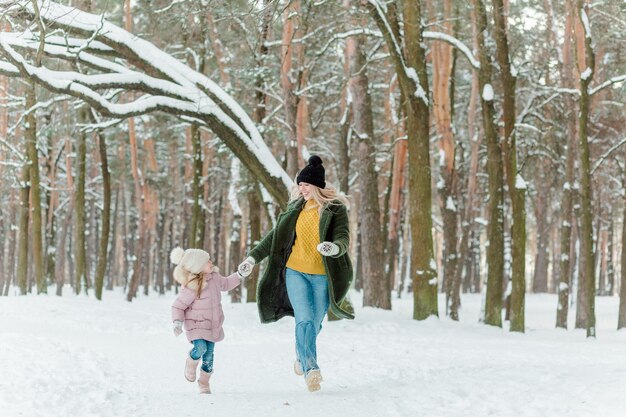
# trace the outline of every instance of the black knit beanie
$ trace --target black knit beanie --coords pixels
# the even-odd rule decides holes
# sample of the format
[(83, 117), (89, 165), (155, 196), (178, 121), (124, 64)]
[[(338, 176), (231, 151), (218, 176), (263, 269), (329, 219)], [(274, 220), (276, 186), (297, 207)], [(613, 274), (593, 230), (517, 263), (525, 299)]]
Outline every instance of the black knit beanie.
[(316, 186), (320, 188), (325, 188), (326, 185), (325, 180), (325, 171), (322, 160), (318, 155), (312, 155), (308, 161), (308, 165), (303, 168), (298, 175), (296, 180), (297, 184), (304, 182)]

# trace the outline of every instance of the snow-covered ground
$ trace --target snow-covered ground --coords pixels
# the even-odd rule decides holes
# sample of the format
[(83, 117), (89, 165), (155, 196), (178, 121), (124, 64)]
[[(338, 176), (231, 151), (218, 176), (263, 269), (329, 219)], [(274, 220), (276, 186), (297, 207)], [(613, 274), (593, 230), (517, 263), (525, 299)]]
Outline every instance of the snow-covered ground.
[[(616, 332), (618, 299), (602, 297), (597, 299), (598, 339), (588, 341), (583, 330), (562, 331), (553, 329), (556, 301), (553, 295), (528, 295), (527, 300), (527, 333), (519, 334), (477, 324), (480, 296), (463, 296), (462, 322), (456, 323), (444, 318), (418, 322), (411, 319), (412, 297), (394, 301), (393, 312), (357, 307), (357, 320), (326, 323), (319, 339), (318, 355), (325, 381), (320, 392), (308, 393), (302, 379), (293, 373), (293, 320), (286, 319), (274, 324), (259, 324), (255, 304), (231, 304), (225, 294), (224, 300), (226, 339), (217, 344), (211, 395), (198, 395), (196, 384), (187, 382), (183, 376), (184, 359), (189, 346), (183, 335), (176, 339), (171, 332), (170, 305), (174, 295), (141, 297), (132, 303), (125, 302), (121, 292), (106, 292), (103, 303), (85, 295), (0, 297), (0, 416), (120, 417), (247, 416), (263, 417), (288, 416), (353, 416), (556, 417), (626, 417), (626, 331)], [(352, 293), (352, 300), (360, 305), (359, 294)]]

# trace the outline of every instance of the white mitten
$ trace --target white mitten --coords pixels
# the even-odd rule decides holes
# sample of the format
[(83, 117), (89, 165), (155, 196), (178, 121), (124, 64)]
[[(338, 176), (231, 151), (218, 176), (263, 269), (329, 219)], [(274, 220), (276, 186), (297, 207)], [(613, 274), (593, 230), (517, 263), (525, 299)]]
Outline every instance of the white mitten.
[(253, 257), (247, 257), (238, 267), (238, 273), (241, 278), (244, 278), (250, 275), (254, 266), (256, 262)]
[(321, 243), (317, 246), (317, 250), (324, 256), (334, 256), (338, 254), (339, 252), (339, 247), (335, 244), (332, 242), (328, 242), (326, 241)]
[(175, 336), (179, 336), (182, 332), (182, 328), (183, 322), (180, 320), (175, 320), (173, 323), (173, 331)]

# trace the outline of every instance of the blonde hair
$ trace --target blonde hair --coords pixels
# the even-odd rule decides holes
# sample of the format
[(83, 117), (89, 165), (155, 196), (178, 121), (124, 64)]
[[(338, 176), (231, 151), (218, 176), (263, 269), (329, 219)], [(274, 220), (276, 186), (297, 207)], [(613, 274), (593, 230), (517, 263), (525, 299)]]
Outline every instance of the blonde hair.
[(205, 286), (204, 279), (204, 272), (197, 273), (193, 273), (184, 268), (182, 265), (177, 265), (174, 270), (174, 279), (180, 284), (184, 287), (186, 287), (196, 291), (198, 297)]
[(191, 274), (191, 279), (187, 282), (187, 286), (192, 289), (196, 286), (196, 296), (199, 297), (204, 287), (204, 275), (203, 273), (200, 273), (196, 274)]
[[(321, 216), (322, 211), (327, 207), (334, 205), (344, 205), (348, 209), (350, 204), (349, 201), (348, 196), (342, 193), (332, 186), (328, 186), (325, 188), (321, 188), (314, 185), (310, 184), (311, 196), (319, 206), (318, 210)], [(291, 190), (289, 203), (303, 197), (299, 190), (298, 184), (294, 180), (294, 184)]]

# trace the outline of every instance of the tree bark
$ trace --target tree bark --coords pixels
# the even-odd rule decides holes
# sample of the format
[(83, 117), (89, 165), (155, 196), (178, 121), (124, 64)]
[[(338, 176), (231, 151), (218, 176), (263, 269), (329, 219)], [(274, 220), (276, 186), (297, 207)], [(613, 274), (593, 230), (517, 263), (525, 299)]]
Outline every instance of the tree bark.
[(547, 216), (549, 207), (548, 203), (549, 199), (543, 190), (537, 190), (537, 196), (535, 200), (536, 238), (536, 250), (534, 274), (533, 273), (532, 291), (535, 293), (544, 293), (548, 291), (548, 246), (550, 238), (549, 233), (549, 226)]
[(411, 160), (409, 167), (409, 195), (411, 240), (412, 244), (411, 255), (411, 270), (416, 272), (411, 274), (414, 299), (413, 319), (422, 320), (438, 314), (437, 301), (437, 270), (435, 261), (432, 234), (432, 198), (429, 141), (429, 115), (428, 82), (421, 19), (422, 1), (404, 2), (404, 39), (405, 51), (399, 50), (400, 33), (395, 3), (388, 4), (386, 12), (376, 3), (369, 2), (365, 5), (381, 31), (389, 49), (397, 73), (402, 94), (405, 99), (403, 103), (407, 124), (408, 147)]
[[(446, 295), (446, 315), (458, 321), (458, 311), (460, 304), (459, 283), (456, 271), (458, 262), (458, 216), (455, 190), (457, 186), (458, 176), (455, 158), (455, 143), (453, 131), (453, 96), (454, 92), (451, 84), (453, 65), (453, 46), (439, 41), (431, 46), (431, 53), (433, 64), (433, 112), (435, 123), (439, 136), (439, 146), (441, 158), (440, 171), (441, 179), (438, 183), (439, 204), (442, 215), (443, 225), (443, 283)], [(452, 20), (452, 0), (447, 0), (443, 2), (443, 24), (444, 32), (453, 35)], [(438, 13), (433, 17), (439, 20), (442, 15)]]
[(131, 172), (134, 184), (134, 190), (135, 204), (137, 211), (137, 226), (135, 234), (136, 239), (133, 250), (134, 258), (132, 276), (130, 280), (127, 296), (127, 301), (131, 301), (135, 297), (140, 284), (142, 281), (143, 259), (144, 249), (146, 241), (145, 224), (145, 201), (142, 195), (142, 185), (143, 179), (140, 175), (138, 166), (137, 145), (136, 134), (134, 126), (134, 118), (129, 118), (129, 136), (131, 160)]
[(613, 204), (611, 208), (610, 217), (609, 227), (607, 241), (608, 239), (607, 248), (607, 285), (606, 290), (604, 295), (610, 296), (614, 295), (615, 278), (614, 259), (614, 215), (615, 205)]
[[(618, 318), (618, 322), (617, 329), (626, 328), (626, 193), (623, 193), (623, 203), (622, 226), (621, 251), (620, 266), (621, 264), (620, 281), (619, 305)], [(623, 186), (626, 190), (626, 179), (623, 179)]]
[(391, 187), (389, 200), (389, 226), (387, 238), (388, 240), (386, 264), (389, 268), (387, 280), (390, 284), (390, 288), (395, 288), (394, 279), (401, 272), (400, 265), (400, 261), (402, 254), (400, 250), (400, 240), (402, 237), (402, 231), (401, 224), (402, 220), (403, 194), (407, 157), (407, 145), (406, 140), (402, 140), (395, 145), (392, 169)]
[(18, 264), (16, 274), (16, 281), (19, 287), (21, 295), (26, 295), (28, 288), (27, 282), (28, 276), (28, 244), (29, 240), (28, 235), (30, 211), (29, 206), (30, 184), (29, 186), (30, 169), (28, 165), (24, 165), (22, 169), (22, 174), (20, 192), (19, 229), (18, 240)]
[(95, 293), (98, 300), (102, 300), (102, 293), (104, 282), (104, 278), (106, 270), (110, 231), (111, 192), (111, 179), (108, 164), (106, 137), (103, 132), (98, 131), (98, 145), (103, 183), (102, 221), (98, 254), (98, 261), (96, 269), (95, 288)]
[[(588, 137), (588, 123), (590, 108), (589, 86), (593, 76), (595, 64), (595, 58), (591, 43), (591, 34), (584, 30), (584, 56), (577, 55), (579, 63), (584, 62), (586, 68), (581, 72), (580, 83), (579, 114), (579, 126), (581, 193), (581, 255), (584, 259), (585, 270), (581, 272), (581, 284), (586, 287), (587, 337), (596, 337), (595, 312), (595, 283), (593, 255), (593, 225), (590, 152)], [(588, 23), (587, 5), (583, 4), (583, 0), (577, 0), (578, 16), (583, 27)], [(581, 41), (580, 37), (577, 41)]]
[(597, 231), (596, 257), (599, 268), (597, 280), (598, 281), (597, 288), (597, 294), (601, 296), (605, 295), (606, 288), (605, 277), (606, 279), (607, 261), (607, 237), (608, 233), (607, 229), (603, 226), (601, 218), (599, 220), (599, 227)]
[[(254, 247), (261, 239), (261, 212), (256, 208), (261, 207), (261, 203), (257, 195), (256, 190), (254, 190), (248, 193), (249, 221), (249, 237), (250, 247)], [(252, 272), (245, 282), (246, 286), (246, 303), (256, 302), (256, 289), (260, 272), (259, 271), (260, 268), (253, 268)]]
[[(228, 198), (230, 205), (232, 216), (230, 235), (228, 239), (229, 248), (228, 253), (228, 259), (226, 265), (227, 271), (235, 271), (242, 259), (242, 254), (243, 248), (241, 236), (242, 211), (238, 199), (238, 191), (240, 188), (240, 164), (238, 160), (232, 158), (230, 169), (230, 183), (228, 189)], [(242, 301), (242, 284), (230, 291), (231, 301), (239, 303)]]
[(42, 218), (41, 195), (39, 164), (39, 156), (37, 148), (37, 122), (35, 106), (37, 102), (34, 84), (29, 83), (26, 90), (26, 107), (28, 112), (25, 119), (26, 123), (25, 135), (27, 152), (29, 162), (30, 202), (32, 209), (32, 261), (34, 269), (36, 286), (38, 294), (47, 293), (47, 288), (44, 271), (43, 260), (43, 239)]
[[(482, 141), (482, 136), (476, 133), (477, 119), (477, 105), (479, 94), (478, 72), (473, 70), (467, 117), (467, 126), (470, 149), (469, 171), (467, 175), (467, 182), (465, 208), (462, 221), (462, 234), (459, 252), (459, 258), (464, 265), (457, 265), (457, 280), (462, 283), (464, 292), (480, 292), (479, 270), (474, 267), (477, 263), (473, 260), (477, 257), (474, 248), (474, 236), (476, 203), (479, 199), (477, 186), (479, 163), (479, 153)], [(471, 11), (474, 50), (478, 50), (475, 11)]]
[(515, 127), (516, 117), (516, 78), (512, 71), (509, 54), (509, 42), (507, 36), (507, 14), (502, 0), (493, 0), (493, 10), (495, 25), (495, 37), (497, 48), (497, 60), (500, 70), (503, 92), (504, 141), (502, 145), (504, 152), (504, 164), (512, 210), (511, 240), (512, 264), (511, 320), (510, 325), (510, 331), (524, 332), (525, 326), (525, 275), (526, 231), (525, 195), (526, 185), (517, 169), (517, 156)]
[(193, 178), (192, 181), (192, 198), (191, 219), (189, 225), (189, 234), (187, 246), (191, 248), (202, 248), (204, 242), (200, 238), (200, 220), (202, 207), (201, 206), (203, 195), (203, 184), (201, 184), (203, 167), (201, 135), (197, 125), (191, 125), (191, 138), (193, 150), (192, 155)]
[[(378, 179), (376, 171), (375, 148), (375, 141), (372, 106), (365, 57), (362, 50), (362, 41), (359, 36), (351, 36), (346, 41), (346, 58), (349, 64), (348, 82), (352, 101), (353, 127), (358, 144), (358, 178), (361, 195), (359, 208), (363, 277), (364, 284), (363, 305), (387, 309), (391, 309), (391, 290), (385, 277), (384, 270), (384, 260), (381, 242), (383, 241), (378, 193)], [(346, 0), (343, 6), (350, 11), (351, 0)], [(353, 18), (351, 26), (358, 27), (360, 22)]]
[[(252, 117), (254, 122), (258, 125), (262, 124), (266, 116), (266, 112), (267, 108), (266, 104), (267, 98), (264, 86), (265, 81), (260, 74), (267, 65), (266, 61), (269, 53), (266, 43), (273, 18), (271, 8), (265, 7), (266, 13), (264, 13), (258, 45), (260, 46), (255, 56), (255, 68), (258, 75), (255, 78), (255, 105)], [(250, 175), (246, 175), (245, 180), (247, 192), (248, 218), (248, 225), (241, 228), (248, 229), (247, 242), (251, 247), (256, 246), (261, 239), (261, 212), (258, 208), (263, 206), (259, 196), (260, 191), (256, 181), (252, 179)], [(260, 267), (256, 267), (245, 281), (246, 291), (246, 303), (256, 302), (256, 289), (260, 272)], [(264, 7), (268, 5), (268, 0), (263, 0), (262, 4)]]
[(474, 0), (477, 31), (477, 42), (479, 50), (480, 65), (479, 76), (479, 88), (481, 92), (481, 99), (484, 133), (488, 148), (487, 166), (489, 181), (488, 189), (489, 193), (488, 210), (489, 221), (487, 234), (489, 243), (487, 251), (487, 257), (488, 273), (484, 323), (491, 325), (502, 327), (502, 295), (504, 267), (504, 230), (503, 207), (503, 167), (501, 151), (494, 118), (493, 88), (491, 84), (492, 76), (492, 61), (485, 44), (485, 38), (487, 31), (487, 17), (485, 8), (482, 0)]
[[(571, 257), (573, 244), (572, 239), (572, 225), (574, 221), (573, 215), (574, 189), (576, 179), (574, 166), (576, 158), (576, 125), (574, 117), (569, 117), (567, 130), (568, 138), (567, 143), (566, 170), (561, 207), (562, 221), (560, 229), (560, 245), (561, 251), (559, 273), (558, 296), (556, 327), (567, 329), (567, 320), (569, 308), (569, 299), (571, 287), (571, 277), (573, 266)], [(561, 77), (566, 87), (573, 88), (572, 74), (573, 70), (573, 60), (571, 59), (572, 37), (574, 22), (574, 15), (571, 9), (571, 1), (566, 1), (566, 17), (563, 47), (563, 67)], [(574, 108), (574, 103), (570, 98), (566, 98), (567, 107)]]
[[(289, 1), (288, 5), (284, 10), (281, 65), (281, 73), (280, 80), (283, 91), (283, 100), (286, 128), (286, 140), (287, 138), (286, 148), (287, 173), (292, 178), (296, 177), (299, 167), (299, 159), (297, 115), (299, 104), (299, 98), (295, 92), (300, 87), (299, 83), (302, 73), (300, 67), (294, 72), (293, 65), (293, 52), (296, 47), (293, 43), (294, 38), (299, 38), (302, 34), (300, 27), (302, 23), (301, 14), (301, 7), (300, 0)], [(297, 48), (303, 48), (300, 44)], [(297, 51), (295, 55), (299, 55)]]
[[(76, 294), (80, 294), (82, 282), (84, 282), (86, 293), (88, 289), (88, 280), (86, 264), (85, 231), (86, 225), (85, 202), (86, 164), (86, 134), (79, 131), (77, 141), (76, 165), (77, 177), (76, 187), (74, 192), (75, 198), (74, 206), (76, 215), (74, 228), (75, 270), (74, 290)], [(84, 106), (79, 112), (79, 117), (82, 123), (86, 123), (87, 119), (86, 112), (88, 111)]]
[[(437, 286), (438, 282), (432, 235), (432, 199), (429, 132), (429, 102), (427, 94), (429, 90), (425, 48), (422, 33), (422, 2), (404, 2), (406, 63), (416, 70), (418, 81), (415, 86), (415, 92), (405, 89), (407, 120), (407, 131), (409, 135), (409, 153), (413, 163), (409, 165), (409, 196), (411, 203), (412, 258), (411, 262), (412, 268), (416, 271), (413, 277), (414, 305), (414, 319), (423, 320), (433, 315), (438, 316), (437, 295)], [(412, 138), (411, 132), (416, 132)]]

